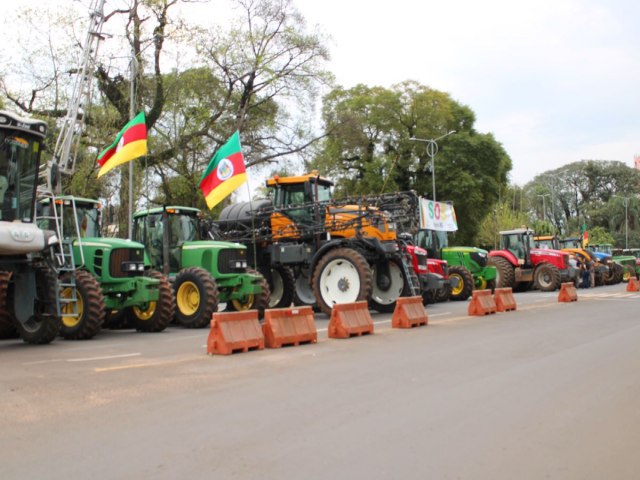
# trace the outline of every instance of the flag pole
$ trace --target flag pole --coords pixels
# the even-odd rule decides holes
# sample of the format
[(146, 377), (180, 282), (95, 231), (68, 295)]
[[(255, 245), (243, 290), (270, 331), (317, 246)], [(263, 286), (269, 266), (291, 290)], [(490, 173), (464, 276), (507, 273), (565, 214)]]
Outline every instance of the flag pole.
[[(135, 52), (132, 48), (131, 68), (130, 91), (130, 120), (134, 118), (135, 114), (135, 83), (137, 60), (135, 56)], [(128, 218), (128, 240), (132, 239), (133, 193), (133, 161), (129, 161), (129, 195)]]

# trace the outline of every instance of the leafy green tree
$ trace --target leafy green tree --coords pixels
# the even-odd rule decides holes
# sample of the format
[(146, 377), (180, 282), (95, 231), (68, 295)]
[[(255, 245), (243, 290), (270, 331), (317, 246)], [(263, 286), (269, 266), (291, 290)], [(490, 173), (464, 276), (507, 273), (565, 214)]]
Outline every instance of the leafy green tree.
[(499, 192), (506, 187), (511, 161), (502, 147), (491, 134), (480, 134), (473, 129), (475, 118), (471, 109), (452, 100), (449, 95), (408, 80), (389, 89), (359, 85), (350, 89), (336, 88), (325, 97), (323, 116), (328, 137), (323, 143), (323, 148), (313, 163), (321, 172), (337, 181), (337, 193), (374, 194), (415, 189), (422, 196), (433, 198), (431, 159), (428, 143), (420, 140), (436, 139), (451, 131), (457, 132), (437, 141), (438, 151), (434, 158), (436, 185), (436, 199), (454, 202), (460, 228), (455, 239), (456, 243), (473, 243), (480, 219), (484, 217), (499, 198)]
[(500, 242), (499, 231), (508, 230), (525, 226), (530, 226), (531, 222), (529, 216), (518, 210), (514, 210), (511, 204), (502, 201), (495, 204), (490, 212), (483, 219), (480, 223), (478, 229), (477, 240), (478, 244), (488, 249), (495, 249), (499, 247)]

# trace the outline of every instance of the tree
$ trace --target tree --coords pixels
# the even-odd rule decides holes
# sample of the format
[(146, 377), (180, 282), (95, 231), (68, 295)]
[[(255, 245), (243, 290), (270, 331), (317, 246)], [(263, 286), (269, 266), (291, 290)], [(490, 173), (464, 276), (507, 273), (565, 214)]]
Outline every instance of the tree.
[(528, 215), (520, 211), (513, 209), (509, 202), (500, 201), (494, 205), (490, 213), (480, 222), (478, 230), (477, 239), (478, 244), (490, 250), (498, 248), (500, 240), (499, 232), (505, 230), (509, 230), (531, 225), (531, 221)]
[(411, 140), (412, 137), (427, 139), (440, 137), (444, 133), (455, 130), (456, 135), (450, 135), (438, 142), (439, 150), (435, 158), (435, 168), (438, 200), (454, 201), (460, 227), (455, 243), (473, 243), (479, 220), (485, 216), (499, 197), (500, 190), (506, 188), (511, 162), (501, 145), (489, 134), (480, 134), (473, 129), (475, 118), (470, 108), (454, 101), (446, 94), (408, 80), (389, 89), (359, 85), (351, 89), (336, 88), (324, 98), (323, 117), (328, 137), (324, 140), (322, 150), (313, 163), (323, 173), (337, 181), (337, 193), (364, 194), (411, 190), (416, 190), (420, 195), (432, 197), (431, 160), (426, 143)]

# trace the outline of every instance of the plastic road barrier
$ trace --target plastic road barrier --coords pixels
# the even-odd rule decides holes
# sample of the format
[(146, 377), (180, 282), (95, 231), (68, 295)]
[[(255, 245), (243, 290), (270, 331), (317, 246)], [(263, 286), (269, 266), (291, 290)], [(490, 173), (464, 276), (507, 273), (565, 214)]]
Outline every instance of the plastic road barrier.
[(423, 300), (421, 296), (414, 296), (410, 297), (401, 297), (397, 299), (395, 309), (392, 318), (392, 328), (410, 328), (423, 325), (428, 325), (428, 316), (425, 308), (423, 304)]
[(210, 355), (218, 354), (227, 355), (237, 352), (246, 352), (250, 350), (263, 350), (265, 345), (263, 332), (259, 323), (257, 310), (249, 310), (238, 312), (215, 312), (212, 316), (210, 331), (207, 342), (207, 353)]
[(282, 346), (289, 345), (297, 346), (301, 344), (312, 343), (317, 343), (317, 331), (314, 319), (314, 314), (311, 306), (300, 306), (302, 307), (271, 309), (265, 310), (263, 329), (265, 340), (265, 346), (268, 348), (281, 348)]
[(358, 302), (333, 305), (330, 319), (328, 327), (328, 334), (329, 338), (348, 338), (354, 336), (360, 336), (366, 334), (374, 334), (374, 327), (372, 319), (368, 309), (368, 301), (360, 301)]
[(627, 284), (626, 291), (629, 292), (636, 292), (640, 291), (640, 284), (636, 278), (634, 277), (636, 276), (631, 276)]
[(512, 292), (512, 288), (508, 287), (504, 288), (495, 288), (494, 293), (494, 299), (496, 306), (498, 312), (515, 311), (517, 307), (516, 302), (514, 296)]
[(576, 293), (575, 285), (571, 282), (566, 282), (561, 284), (561, 286), (558, 297), (558, 302), (572, 302), (578, 300), (577, 291)]
[(468, 315), (473, 316), (481, 316), (496, 313), (497, 307), (490, 290), (474, 290), (472, 293), (472, 297), (468, 309)]

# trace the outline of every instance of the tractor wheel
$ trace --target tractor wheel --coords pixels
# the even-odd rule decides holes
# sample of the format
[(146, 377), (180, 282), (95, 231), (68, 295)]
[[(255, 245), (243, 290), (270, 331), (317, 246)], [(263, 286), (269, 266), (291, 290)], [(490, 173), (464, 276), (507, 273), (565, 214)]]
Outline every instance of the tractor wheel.
[(474, 289), (478, 290), (482, 290), (487, 289), (488, 284), (487, 280), (482, 277), (478, 276), (474, 278)]
[(388, 261), (386, 265), (375, 265), (372, 272), (373, 277), (373, 281), (371, 297), (369, 304), (375, 310), (382, 313), (389, 313), (395, 311), (396, 302), (397, 298), (404, 295), (410, 295), (409, 290), (409, 283), (405, 280), (402, 268), (396, 261)]
[(451, 287), (450, 285), (446, 285), (435, 292), (434, 298), (435, 302), (445, 302), (449, 300), (450, 300), (451, 294)]
[[(73, 302), (61, 304), (61, 317), (62, 323), (59, 335), (68, 340), (84, 340), (93, 338), (101, 329), (105, 316), (105, 302), (100, 285), (92, 274), (83, 270), (75, 270), (76, 309)], [(61, 293), (61, 298), (71, 300), (74, 290), (70, 287), (64, 287)], [(67, 283), (70, 277), (66, 276), (62, 280)]]
[(554, 291), (560, 288), (561, 278), (558, 268), (551, 264), (547, 263), (541, 263), (536, 268), (534, 272), (534, 283), (536, 288), (541, 291), (548, 292)]
[(270, 268), (268, 272), (264, 269), (260, 269), (260, 273), (267, 279), (269, 287), (270, 293), (268, 308), (286, 308), (290, 307), (294, 300), (295, 284), (295, 280), (293, 272), (290, 268), (281, 266)]
[(623, 273), (622, 282), (627, 283), (628, 283), (631, 277), (635, 278), (636, 274), (635, 270), (632, 266), (625, 265), (624, 268)]
[(496, 267), (496, 277), (495, 284), (497, 288), (513, 288), (515, 285), (515, 276), (513, 266), (505, 259), (498, 256), (490, 257), (489, 256), (488, 265)]
[(27, 320), (24, 324), (16, 322), (19, 335), (25, 343), (36, 344), (49, 344), (58, 334), (60, 329), (61, 323), (56, 311), (57, 286), (57, 282), (53, 272), (46, 268), (36, 268), (36, 295), (34, 307), (34, 315)]
[(227, 311), (239, 311), (256, 310), (259, 312), (259, 316), (262, 317), (265, 309), (269, 307), (270, 293), (269, 285), (265, 277), (255, 270), (249, 268), (246, 272), (255, 275), (259, 275), (261, 278), (260, 283), (261, 289), (261, 293), (256, 295), (252, 294), (247, 295), (241, 299), (236, 299), (232, 300), (227, 303)]
[(307, 269), (301, 269), (299, 273), (295, 278), (295, 285), (293, 302), (295, 306), (311, 306), (314, 312), (319, 312), (320, 310), (317, 304), (315, 294), (309, 282), (309, 273)]
[(126, 315), (131, 323), (137, 331), (144, 332), (160, 332), (166, 329), (175, 314), (175, 298), (170, 284), (166, 276), (156, 270), (151, 270), (147, 275), (153, 278), (159, 280), (158, 289), (159, 297), (157, 301), (150, 302), (137, 306), (129, 307), (126, 311)]
[(485, 289), (487, 289), (491, 290), (492, 294), (495, 293), (496, 283), (496, 281), (494, 280), (489, 280), (491, 281), (486, 281), (486, 285)]
[(372, 272), (370, 266), (362, 255), (355, 250), (348, 248), (336, 248), (329, 251), (320, 259), (315, 268), (312, 282), (314, 293), (321, 311), (330, 316), (333, 304), (349, 303), (360, 301), (367, 301), (371, 298), (372, 286)]
[(473, 290), (474, 284), (473, 276), (466, 267), (458, 265), (449, 267), (449, 278), (456, 278), (459, 280), (457, 288), (452, 288), (450, 298), (452, 300), (463, 301), (468, 299), (471, 295)]
[(620, 283), (622, 279), (624, 272), (622, 266), (618, 264), (614, 263), (612, 266), (612, 270), (605, 282), (608, 285), (612, 285)]
[(212, 276), (205, 269), (198, 267), (189, 267), (180, 271), (177, 275), (174, 282), (174, 288), (176, 303), (176, 310), (175, 315), (177, 323), (186, 328), (200, 328), (208, 326), (211, 320), (212, 314), (217, 311), (219, 295), (217, 286)]
[(18, 332), (14, 322), (9, 312), (7, 304), (7, 296), (10, 278), (11, 278), (11, 273), (7, 272), (0, 272), (0, 339), (18, 338)]
[(423, 305), (426, 305), (435, 303), (436, 299), (436, 291), (434, 290), (423, 290), (422, 295)]

